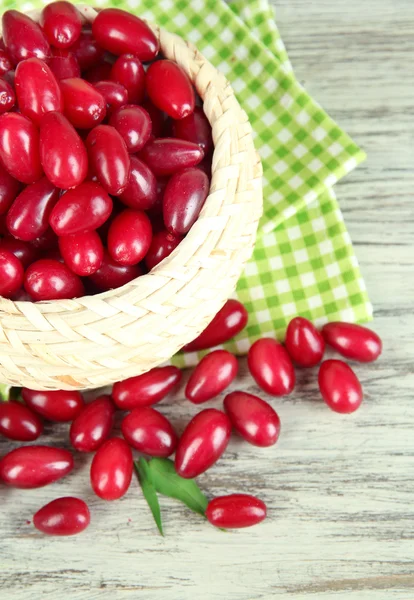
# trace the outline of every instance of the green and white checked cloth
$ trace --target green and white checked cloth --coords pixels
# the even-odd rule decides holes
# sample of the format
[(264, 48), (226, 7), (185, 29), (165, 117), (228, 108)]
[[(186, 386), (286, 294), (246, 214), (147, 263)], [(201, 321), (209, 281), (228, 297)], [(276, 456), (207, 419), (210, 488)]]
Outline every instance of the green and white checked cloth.
[[(274, 19), (274, 12), (267, 0), (234, 0), (227, 4), (220, 0), (94, 0), (93, 5), (99, 7), (114, 6), (128, 10), (192, 41), (209, 60), (230, 80), (242, 106), (248, 114), (255, 133), (255, 142), (263, 162), (264, 212), (254, 253), (239, 282), (235, 296), (246, 305), (249, 312), (248, 327), (235, 339), (224, 346), (237, 354), (245, 354), (252, 342), (264, 335), (282, 337), (288, 322), (294, 315), (302, 315), (321, 325), (328, 320), (367, 321), (372, 317), (372, 309), (351, 243), (332, 186), (364, 160), (365, 154), (307, 93), (296, 80)], [(3, 0), (1, 8), (18, 8), (25, 12), (44, 3), (39, 0), (17, 4), (9, 0)], [(172, 361), (179, 366), (190, 366), (199, 359), (196, 353), (176, 355)]]

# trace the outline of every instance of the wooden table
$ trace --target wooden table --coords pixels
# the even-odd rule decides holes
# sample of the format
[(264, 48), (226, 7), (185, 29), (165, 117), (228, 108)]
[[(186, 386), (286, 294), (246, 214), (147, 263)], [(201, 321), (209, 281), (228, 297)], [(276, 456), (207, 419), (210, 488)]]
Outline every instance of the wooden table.
[[(220, 533), (172, 500), (162, 499), (166, 537), (159, 537), (137, 484), (119, 503), (104, 503), (92, 497), (88, 482), (89, 457), (78, 458), (78, 472), (51, 488), (25, 493), (2, 488), (0, 522), (0, 575), (1, 597), (8, 600), (65, 599), (98, 600), (254, 600), (284, 597), (296, 600), (408, 600), (414, 597), (413, 485), (414, 437), (413, 314), (414, 292), (413, 243), (414, 138), (413, 109), (414, 3), (410, 0), (312, 0), (277, 0), (278, 21), (298, 76), (307, 88), (368, 152), (369, 160), (336, 188), (375, 309), (375, 329), (383, 336), (385, 351), (378, 364), (357, 367), (367, 395), (362, 410), (348, 418), (331, 413), (318, 399), (314, 373), (302, 372), (296, 395), (276, 402), (284, 429), (277, 447), (265, 451), (234, 442), (219, 465), (198, 481), (211, 496), (238, 490), (256, 493), (268, 503), (270, 517), (261, 527), (234, 533)], [(87, 532), (77, 538), (51, 539), (39, 535), (28, 522), (36, 509), (53, 497), (70, 494), (83, 496), (90, 504), (94, 520)], [(187, 403), (173, 399), (165, 411), (180, 428), (191, 411)], [(242, 375), (236, 387), (254, 389), (242, 361)], [(66, 426), (53, 435), (53, 442), (67, 439)]]

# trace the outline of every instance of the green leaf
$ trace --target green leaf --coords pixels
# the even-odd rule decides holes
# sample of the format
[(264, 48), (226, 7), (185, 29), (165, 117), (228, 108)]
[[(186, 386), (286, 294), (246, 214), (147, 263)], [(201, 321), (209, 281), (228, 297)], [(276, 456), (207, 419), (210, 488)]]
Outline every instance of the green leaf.
[(151, 511), (159, 531), (163, 537), (163, 531), (161, 513), (156, 490), (152, 481), (151, 473), (147, 462), (144, 458), (140, 458), (139, 462), (135, 462), (135, 467), (142, 490), (145, 498)]
[(153, 484), (156, 490), (163, 495), (176, 499), (182, 502), (193, 511), (205, 517), (205, 513), (208, 503), (208, 499), (202, 492), (194, 480), (181, 478), (175, 471), (174, 463), (171, 460), (162, 458), (152, 458), (148, 464)]

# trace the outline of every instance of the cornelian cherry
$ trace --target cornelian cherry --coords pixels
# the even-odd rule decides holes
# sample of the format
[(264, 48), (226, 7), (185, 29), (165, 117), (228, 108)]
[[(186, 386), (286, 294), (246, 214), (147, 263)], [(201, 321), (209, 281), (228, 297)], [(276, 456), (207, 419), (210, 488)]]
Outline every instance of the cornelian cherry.
[(295, 383), (295, 373), (293, 365), (288, 353), (284, 347), (274, 339), (268, 338), (262, 338), (254, 343), (249, 350), (248, 355), (248, 364), (250, 372), (257, 383), (266, 393), (276, 396), (282, 396), (290, 394), (293, 391)]
[(26, 388), (22, 388), (22, 397), (26, 404), (34, 411), (48, 420), (58, 422), (63, 422), (72, 421), (80, 412), (85, 404), (82, 396), (79, 391), (66, 391), (62, 390), (52, 391), (37, 391)]
[(27, 293), (32, 297), (34, 301), (38, 301), (75, 298), (84, 295), (84, 287), (80, 278), (76, 275), (65, 265), (56, 260), (50, 259), (42, 259), (33, 263), (26, 271), (24, 281), (24, 287)]
[(0, 479), (7, 485), (19, 488), (28, 489), (42, 487), (60, 479), (73, 470), (74, 463), (72, 454), (67, 450), (41, 445), (33, 445), (16, 448), (4, 456), (0, 462)]
[(0, 158), (9, 174), (20, 182), (27, 184), (33, 183), (42, 177), (43, 171), (40, 159), (39, 146), (39, 131), (30, 119), (18, 113), (7, 113), (0, 116)]
[(22, 264), (13, 253), (7, 250), (0, 248), (0, 296), (7, 297), (13, 296), (21, 287), (23, 283), (24, 271)]
[(196, 106), (194, 112), (182, 119), (174, 121), (172, 125), (172, 136), (176, 138), (183, 139), (195, 143), (201, 147), (206, 155), (209, 153), (213, 145), (212, 136), (212, 130), (209, 122), (202, 108)]
[(65, 79), (60, 82), (60, 86), (63, 95), (64, 109), (65, 115), (74, 127), (78, 129), (90, 129), (102, 122), (106, 114), (106, 102), (102, 94), (96, 88), (86, 81), (80, 78)]
[(131, 449), (123, 439), (117, 438), (111, 438), (103, 443), (97, 451), (92, 461), (90, 475), (92, 488), (96, 495), (102, 499), (107, 501), (119, 499), (127, 492), (132, 478), (133, 460)]
[(162, 230), (155, 233), (152, 238), (151, 244), (145, 258), (145, 262), (148, 269), (151, 270), (165, 258), (170, 255), (175, 248), (179, 245), (183, 238), (179, 236), (175, 236), (166, 230)]
[(261, 447), (267, 447), (275, 444), (279, 438), (280, 430), (280, 421), (278, 415), (270, 405), (260, 398), (252, 394), (241, 391), (236, 391), (227, 395), (224, 400), (224, 407), (226, 412), (229, 417), (234, 428), (240, 436), (253, 445)]
[(38, 416), (27, 407), (17, 402), (12, 402), (0, 402), (0, 434), (9, 439), (19, 441), (34, 441), (40, 436), (43, 431), (43, 425)]
[(109, 193), (113, 195), (119, 195), (125, 190), (128, 184), (130, 169), (130, 158), (124, 141), (121, 135), (114, 127), (107, 125), (99, 125), (92, 130), (89, 134), (86, 141), (90, 163), (95, 172), (102, 187)]
[(361, 362), (371, 362), (376, 360), (380, 355), (382, 351), (382, 342), (378, 335), (369, 329), (360, 325), (350, 323), (338, 322), (333, 322), (325, 325), (322, 330), (322, 334), (327, 344), (329, 345), (342, 355), (349, 359)]
[(150, 138), (152, 126), (150, 116), (142, 107), (133, 105), (126, 105), (115, 111), (112, 115), (109, 122), (121, 135), (127, 147), (129, 153), (133, 154), (142, 149)]
[(15, 104), (16, 99), (14, 90), (12, 86), (4, 79), (0, 79), (0, 114), (3, 114), (11, 110)]
[(122, 203), (131, 208), (142, 210), (148, 210), (153, 207), (157, 200), (157, 181), (154, 175), (150, 169), (145, 163), (135, 156), (130, 156), (130, 171), (127, 188), (118, 196)]
[(172, 60), (159, 60), (151, 64), (146, 74), (146, 86), (148, 95), (153, 104), (165, 112), (174, 119), (181, 119), (188, 116), (194, 111), (195, 103), (195, 94), (193, 86), (188, 76), (182, 67)]
[(113, 425), (115, 408), (110, 396), (104, 395), (97, 398), (90, 403), (84, 406), (72, 423), (70, 430), (70, 440), (73, 447), (80, 452), (94, 452), (100, 447), (109, 436)]
[(61, 49), (52, 49), (52, 54), (49, 60), (48, 65), (58, 81), (69, 78), (80, 77), (81, 72), (78, 61), (74, 53), (69, 50)]
[(95, 39), (91, 29), (87, 28), (82, 30), (78, 40), (70, 47), (70, 51), (74, 54), (82, 71), (89, 69), (99, 64), (104, 54), (104, 50)]
[(114, 384), (112, 394), (115, 403), (120, 410), (131, 410), (137, 407), (149, 406), (159, 402), (181, 381), (182, 373), (177, 367), (170, 366), (164, 367), (157, 367), (145, 373)]
[(0, 240), (0, 250), (6, 250), (12, 253), (22, 264), (25, 269), (33, 262), (37, 259), (38, 255), (38, 251), (33, 245), (14, 238), (15, 237), (7, 237)]
[(328, 406), (334, 411), (340, 413), (351, 413), (357, 410), (361, 404), (363, 399), (363, 392), (362, 387), (357, 377), (352, 369), (344, 362), (340, 360), (325, 360), (320, 367), (318, 377), (319, 388), (322, 396)]
[(80, 276), (89, 276), (98, 270), (102, 264), (103, 260), (104, 250), (100, 235), (95, 231), (89, 231), (72, 234), (68, 236), (63, 236), (59, 238), (59, 248), (62, 256), (67, 266), (76, 274)]
[(36, 512), (33, 518), (33, 523), (36, 529), (48, 535), (63, 536), (69, 536), (79, 534), (87, 528), (90, 522), (90, 514), (88, 506), (83, 500), (73, 497), (63, 497), (54, 500), (45, 505)]
[(315, 327), (310, 321), (302, 317), (296, 317), (290, 321), (286, 333), (285, 346), (290, 356), (295, 363), (302, 367), (312, 367), (316, 365), (322, 360), (325, 349), (325, 343), (321, 333)]
[(183, 140), (172, 138), (161, 138), (149, 141), (141, 152), (140, 157), (150, 168), (156, 176), (161, 176), (170, 175), (186, 168), (195, 166), (203, 160), (204, 152), (197, 144)]
[(30, 58), (19, 63), (16, 68), (15, 77), (15, 87), (19, 106), (21, 113), (30, 118), (38, 127), (44, 114), (54, 111), (63, 112), (63, 102), (61, 90), (55, 76), (47, 64), (43, 61), (37, 58)]
[(232, 494), (225, 496), (217, 497), (210, 501), (206, 510), (206, 516), (209, 522), (216, 527), (226, 528), (243, 528), (252, 526), (258, 524), (266, 518), (267, 511), (265, 503), (259, 499), (253, 496), (245, 494)]
[(128, 93), (125, 87), (122, 85), (113, 81), (105, 80), (100, 80), (94, 84), (94, 86), (104, 98), (106, 103), (107, 115), (110, 116), (117, 109), (124, 106), (128, 103)]
[(130, 446), (145, 454), (155, 457), (168, 457), (174, 452), (177, 442), (177, 436), (169, 420), (156, 410), (150, 407), (137, 407), (123, 419), (121, 426), (122, 434)]
[(145, 72), (142, 64), (140, 60), (136, 55), (130, 54), (124, 54), (115, 61), (110, 74), (110, 79), (122, 85), (127, 90), (128, 96), (128, 100), (130, 104), (139, 104), (143, 101), (145, 93)]
[(82, 27), (82, 22), (80, 14), (74, 5), (69, 2), (63, 0), (52, 3), (44, 7), (41, 14), (40, 23), (43, 29), (44, 34), (51, 45), (58, 48), (67, 48), (75, 43), (80, 35)]
[(201, 210), (207, 198), (209, 191), (209, 180), (206, 174), (201, 170), (197, 168), (189, 168), (177, 173), (171, 178), (166, 187), (163, 200), (163, 216), (165, 225), (168, 231), (176, 235), (183, 235), (187, 233), (198, 218)]
[(139, 263), (146, 255), (150, 246), (152, 238), (152, 232), (151, 223), (147, 215), (142, 211), (127, 209), (116, 216), (109, 228), (107, 244), (108, 244), (108, 250), (113, 259), (122, 264), (129, 265), (133, 265)]
[(3, 14), (2, 21), (2, 30), (3, 38), (6, 49), (12, 60), (16, 64), (21, 61), (29, 58), (34, 57), (44, 60), (50, 55), (50, 47), (40, 26), (29, 17), (21, 12), (14, 10), (8, 10)]
[(186, 397), (195, 404), (199, 404), (207, 401), (216, 396), (226, 389), (235, 378), (238, 371), (238, 363), (236, 357), (226, 350), (216, 350), (205, 356), (199, 363), (191, 375), (186, 387), (185, 392)]
[(123, 265), (113, 259), (106, 250), (104, 251), (104, 255), (102, 263), (99, 269), (89, 277), (90, 280), (100, 291), (104, 291), (117, 288), (122, 286), (142, 275), (142, 268), (138, 265)]

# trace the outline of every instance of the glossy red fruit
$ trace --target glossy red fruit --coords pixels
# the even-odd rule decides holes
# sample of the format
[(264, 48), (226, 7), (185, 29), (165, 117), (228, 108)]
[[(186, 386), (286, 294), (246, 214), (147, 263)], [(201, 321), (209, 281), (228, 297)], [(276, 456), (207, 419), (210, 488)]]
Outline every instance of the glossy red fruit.
[(108, 125), (99, 125), (92, 130), (89, 134), (86, 141), (90, 163), (97, 175), (99, 181), (104, 189), (109, 193), (113, 195), (119, 195), (124, 191), (128, 184), (130, 168), (130, 158), (124, 141), (121, 136), (115, 128)]
[(293, 390), (295, 385), (295, 373), (293, 364), (286, 349), (280, 343), (273, 339), (269, 338), (262, 338), (253, 344), (249, 350), (248, 357), (248, 365), (251, 373), (256, 382), (266, 393), (276, 396), (282, 396), (290, 394)]
[(179, 236), (175, 236), (167, 231), (165, 230), (161, 230), (153, 235), (151, 244), (145, 258), (145, 262), (148, 269), (151, 270), (165, 258), (170, 255), (175, 248), (179, 245), (183, 238)]
[(8, 53), (15, 64), (28, 58), (36, 57), (44, 61), (50, 54), (50, 47), (44, 34), (39, 25), (26, 15), (15, 10), (8, 10), (3, 14), (2, 21), (2, 29), (3, 39)]
[(33, 413), (30, 409), (18, 402), (0, 402), (0, 434), (9, 439), (19, 441), (34, 441), (43, 433), (43, 424), (37, 415)]
[(50, 216), (50, 224), (55, 233), (60, 236), (95, 230), (99, 228), (109, 217), (111, 213), (113, 205), (111, 198), (100, 185), (94, 182), (86, 181), (76, 188), (65, 193), (59, 200), (55, 206)]
[(14, 201), (8, 212), (6, 222), (8, 230), (14, 237), (24, 241), (32, 241), (44, 234), (49, 226), (49, 216), (59, 197), (59, 191), (45, 176), (42, 179), (26, 187), (17, 197)]
[(55, 250), (58, 248), (58, 239), (56, 235), (53, 230), (49, 227), (44, 234), (29, 244), (37, 251), (40, 252), (47, 252)]
[(128, 96), (128, 102), (131, 104), (139, 104), (143, 101), (145, 93), (145, 72), (142, 64), (140, 60), (137, 56), (130, 54), (124, 54), (116, 60), (111, 70), (110, 79), (122, 85), (127, 90)]
[(131, 208), (142, 210), (148, 210), (153, 207), (157, 199), (157, 181), (154, 175), (147, 165), (135, 156), (130, 156), (130, 171), (127, 188), (118, 196), (122, 203)]
[(123, 439), (117, 438), (112, 438), (104, 442), (95, 455), (92, 462), (90, 475), (92, 488), (96, 495), (105, 500), (115, 500), (121, 498), (128, 490), (132, 478), (133, 460), (131, 449)]
[(25, 269), (33, 262), (37, 259), (38, 255), (38, 251), (31, 245), (20, 240), (16, 239), (12, 237), (8, 237), (0, 240), (0, 251), (5, 250), (11, 252), (22, 264)]
[(0, 249), (0, 296), (8, 298), (12, 296), (22, 287), (24, 275), (24, 270), (20, 261), (9, 251), (4, 249)]
[(91, 29), (83, 29), (76, 43), (70, 47), (70, 51), (73, 52), (82, 71), (89, 69), (99, 64), (103, 58), (104, 52), (103, 48), (100, 47), (93, 35)]
[(189, 168), (175, 174), (168, 183), (164, 194), (163, 203), (163, 216), (165, 225), (168, 231), (176, 235), (184, 235), (189, 231), (198, 218), (202, 208), (208, 196), (210, 186), (208, 177), (202, 170), (195, 168)]
[(117, 288), (122, 286), (142, 275), (142, 268), (138, 265), (131, 266), (127, 265), (122, 265), (116, 261), (105, 251), (101, 267), (89, 277), (91, 281), (99, 290), (104, 291)]
[(220, 394), (236, 377), (238, 370), (238, 363), (235, 356), (227, 351), (223, 350), (216, 350), (205, 356), (199, 363), (193, 372), (187, 384), (185, 391), (186, 398), (195, 404), (200, 404), (209, 400)]
[[(15, 71), (13, 70), (9, 70), (11, 71), (8, 71), (2, 75), (2, 79), (4, 79), (12, 88), (14, 91), (15, 85)], [(18, 110), (16, 107), (14, 112), (18, 112)]]
[(70, 429), (70, 440), (73, 447), (80, 452), (93, 452), (97, 450), (109, 436), (113, 425), (115, 408), (110, 396), (104, 395), (97, 398), (90, 403), (84, 406), (73, 422)]
[(211, 348), (229, 340), (243, 330), (247, 323), (248, 319), (248, 313), (244, 306), (237, 300), (229, 299), (203, 332), (194, 340), (183, 348), (185, 351), (189, 352)]
[(15, 104), (16, 99), (14, 90), (10, 84), (6, 81), (4, 79), (0, 79), (0, 115), (11, 110)]
[(206, 510), (206, 516), (209, 522), (214, 526), (227, 529), (249, 527), (258, 524), (266, 518), (267, 511), (265, 503), (256, 497), (245, 494), (230, 494), (232, 495), (217, 497), (210, 501)]
[(56, 260), (50, 259), (42, 259), (33, 263), (26, 271), (24, 281), (24, 287), (27, 293), (32, 297), (35, 302), (39, 301), (76, 298), (84, 295), (84, 288), (81, 279), (76, 275), (65, 265)]
[(196, 415), (189, 423), (185, 429), (178, 443), (175, 456), (175, 467), (177, 472), (181, 477), (188, 478), (192, 478), (196, 477), (207, 470), (218, 460), (225, 450), (228, 444), (231, 433), (231, 423), (228, 417), (221, 411), (214, 409), (205, 409)]
[(325, 343), (322, 335), (310, 321), (302, 317), (296, 317), (290, 321), (286, 333), (285, 346), (290, 356), (295, 363), (302, 367), (312, 367), (316, 365), (322, 360), (325, 349)]
[(324, 326), (322, 330), (322, 334), (327, 344), (333, 348), (343, 356), (349, 359), (365, 363), (375, 361), (380, 355), (382, 351), (382, 342), (378, 335), (369, 329), (360, 325), (350, 323), (338, 322), (332, 322)]
[(51, 182), (58, 187), (62, 189), (67, 189), (80, 185), (85, 178), (88, 170), (88, 159), (85, 146), (75, 129), (64, 115), (56, 112), (50, 112), (43, 117), (40, 126), (40, 148), (41, 162), (46, 175)]
[(59, 239), (59, 246), (61, 254), (67, 266), (76, 274), (80, 276), (89, 276), (98, 270), (102, 264), (104, 252), (103, 244), (99, 235), (96, 231), (89, 231), (61, 237)]
[(74, 464), (72, 454), (67, 450), (41, 445), (33, 445), (18, 448), (5, 455), (0, 462), (0, 477), (5, 484), (18, 488), (28, 489), (42, 487), (54, 482), (60, 479), (72, 471)]
[(189, 78), (183, 68), (175, 62), (171, 60), (160, 60), (151, 64), (146, 75), (146, 86), (149, 97), (153, 104), (166, 113), (174, 119), (182, 119), (190, 114), (194, 111), (195, 103), (195, 95), (193, 86)]
[(114, 127), (121, 135), (127, 147), (128, 152), (132, 154), (142, 149), (150, 138), (152, 126), (150, 116), (142, 107), (133, 105), (127, 105), (114, 112), (110, 119), (109, 124)]
[(165, 119), (165, 114), (159, 109), (149, 100), (145, 100), (142, 104), (142, 107), (149, 113), (152, 124), (152, 133), (156, 138), (161, 137), (162, 132), (164, 127)]
[(240, 436), (253, 445), (261, 447), (266, 447), (274, 445), (278, 440), (280, 432), (280, 421), (278, 415), (268, 403), (256, 396), (242, 391), (236, 391), (227, 395), (224, 401), (224, 408), (234, 428)]
[(357, 410), (361, 404), (363, 399), (363, 392), (362, 387), (357, 377), (352, 369), (344, 362), (340, 360), (325, 360), (320, 367), (318, 377), (319, 388), (322, 396), (327, 405), (334, 411), (342, 414), (351, 413)]
[(81, 72), (78, 61), (74, 53), (69, 50), (59, 49), (52, 49), (52, 55), (49, 60), (48, 65), (58, 81), (69, 78), (80, 77)]
[(186, 141), (173, 138), (161, 138), (149, 141), (141, 152), (140, 157), (150, 168), (156, 176), (161, 176), (170, 175), (185, 168), (196, 166), (203, 158), (204, 154), (201, 148), (197, 145)]
[(15, 74), (15, 87), (19, 106), (21, 113), (30, 118), (38, 127), (44, 114), (54, 111), (63, 112), (63, 102), (61, 90), (57, 80), (51, 70), (45, 62), (37, 58), (31, 58), (18, 63)]
[(90, 129), (102, 122), (106, 114), (106, 101), (100, 92), (91, 84), (80, 78), (71, 78), (60, 81), (60, 85), (63, 95), (65, 115), (74, 127), (78, 129)]
[(36, 529), (48, 535), (63, 536), (71, 536), (80, 533), (86, 529), (90, 522), (90, 514), (88, 506), (83, 500), (73, 497), (63, 497), (51, 501), (36, 512), (33, 518), (33, 523)]
[(194, 143), (200, 146), (203, 150), (205, 154), (208, 154), (212, 148), (213, 144), (211, 126), (202, 108), (200, 107), (195, 107), (194, 112), (182, 119), (173, 121), (172, 128), (172, 136), (176, 138), (183, 139)]
[(140, 60), (147, 61), (153, 60), (159, 52), (159, 42), (152, 31), (145, 22), (133, 15), (125, 11), (113, 8), (101, 10), (92, 24), (92, 28), (94, 36), (97, 41), (103, 48), (116, 55), (120, 55), (126, 53), (131, 53), (137, 56)]
[(0, 76), (4, 76), (7, 72), (12, 71), (14, 66), (9, 55), (5, 49), (6, 48), (0, 48)]
[(114, 384), (112, 392), (113, 399), (118, 408), (122, 410), (131, 410), (138, 407), (149, 406), (159, 402), (181, 381), (182, 373), (177, 367), (170, 366), (164, 367), (157, 367), (143, 374)]
[(67, 48), (75, 43), (81, 34), (82, 22), (80, 14), (72, 4), (63, 0), (54, 2), (44, 7), (41, 14), (40, 22), (44, 33), (49, 43), (53, 46), (59, 48)]
[(42, 166), (40, 161), (39, 144), (39, 134), (38, 130), (31, 120), (21, 114), (15, 113), (8, 113), (0, 116), (0, 157), (6, 169), (14, 178), (23, 183), (30, 184), (40, 179), (43, 174)]
[(109, 117), (115, 111), (121, 107), (125, 106), (128, 102), (128, 93), (125, 87), (122, 85), (113, 81), (100, 80), (93, 85), (105, 99), (107, 114)]
[(158, 411), (150, 407), (140, 407), (135, 409), (124, 418), (121, 425), (122, 434), (129, 445), (136, 449), (140, 452), (155, 457), (168, 457), (173, 453), (177, 444), (177, 436), (169, 420)]
[(107, 242), (108, 250), (113, 259), (122, 264), (129, 265), (138, 264), (146, 255), (150, 246), (152, 238), (152, 232), (151, 223), (148, 217), (144, 212), (130, 209), (126, 209), (119, 214), (113, 221), (109, 229)]
[(10, 175), (6, 169), (0, 163), (0, 216), (6, 213), (10, 207), (14, 200), (20, 192), (21, 186), (20, 182)]
[(110, 79), (111, 72), (112, 68), (112, 63), (104, 60), (101, 62), (87, 70), (83, 75), (83, 78), (90, 83), (94, 84), (101, 81)]
[(66, 391), (62, 390), (54, 391), (37, 391), (26, 388), (22, 388), (22, 397), (26, 404), (34, 411), (50, 421), (61, 422), (66, 422), (71, 421), (78, 416), (84, 405), (84, 401), (80, 392), (76, 391)]

